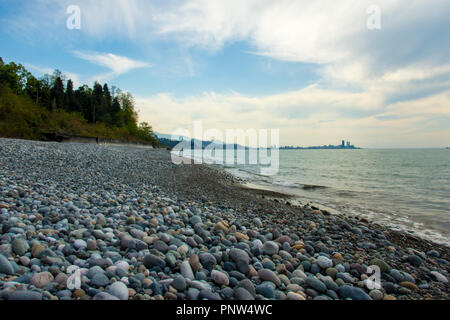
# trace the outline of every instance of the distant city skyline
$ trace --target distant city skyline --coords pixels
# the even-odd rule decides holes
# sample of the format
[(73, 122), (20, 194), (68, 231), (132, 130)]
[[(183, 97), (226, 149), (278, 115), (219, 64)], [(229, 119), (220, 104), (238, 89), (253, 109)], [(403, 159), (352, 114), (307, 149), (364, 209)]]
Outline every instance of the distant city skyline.
[[(59, 69), (78, 86), (83, 83), (106, 82), (134, 94), (141, 121), (149, 122), (157, 132), (169, 133), (181, 128), (191, 128), (194, 121), (202, 120), (206, 129), (280, 129), (280, 145), (326, 145), (342, 136), (361, 148), (392, 148), (431, 147), (444, 148), (450, 145), (450, 2), (446, 0), (383, 0), (373, 1), (247, 0), (243, 1), (189, 0), (184, 1), (104, 0), (19, 1), (0, 0), (1, 44), (0, 56), (7, 62), (12, 61), (24, 64), (27, 69), (38, 76)], [(74, 13), (71, 6), (79, 7), (79, 29), (71, 19)], [(379, 16), (374, 16), (369, 7), (379, 8)], [(370, 28), (374, 21), (379, 23), (378, 27)]]

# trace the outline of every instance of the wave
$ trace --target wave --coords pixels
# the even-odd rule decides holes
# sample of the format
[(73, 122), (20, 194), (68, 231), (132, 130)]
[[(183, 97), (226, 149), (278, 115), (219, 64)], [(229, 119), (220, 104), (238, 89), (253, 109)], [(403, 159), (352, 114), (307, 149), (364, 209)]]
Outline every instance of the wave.
[(331, 188), (330, 187), (319, 185), (311, 185), (303, 184), (302, 187), (302, 189), (307, 190), (325, 189)]

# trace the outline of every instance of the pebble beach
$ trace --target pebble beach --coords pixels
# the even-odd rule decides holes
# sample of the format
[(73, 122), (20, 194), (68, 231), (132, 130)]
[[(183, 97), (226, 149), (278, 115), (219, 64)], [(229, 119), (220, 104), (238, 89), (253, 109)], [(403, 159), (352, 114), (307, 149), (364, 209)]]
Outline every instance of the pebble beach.
[[(286, 195), (245, 187), (240, 180), (225, 172), (208, 165), (174, 165), (167, 150), (118, 145), (70, 144), (0, 139), (0, 300), (357, 300), (447, 300), (449, 296), (448, 274), (450, 269), (449, 248), (354, 217), (337, 216), (308, 204), (293, 207)], [(80, 288), (69, 287), (72, 266), (80, 271)], [(377, 266), (381, 272), (379, 286), (373, 288), (369, 266)]]

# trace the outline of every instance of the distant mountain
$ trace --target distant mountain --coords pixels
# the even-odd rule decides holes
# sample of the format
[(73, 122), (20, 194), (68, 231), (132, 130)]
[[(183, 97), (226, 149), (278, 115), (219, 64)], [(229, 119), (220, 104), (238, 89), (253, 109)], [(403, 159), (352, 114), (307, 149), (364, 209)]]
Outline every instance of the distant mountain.
[(182, 141), (188, 140), (191, 140), (191, 146), (193, 148), (194, 148), (194, 144), (197, 145), (202, 145), (202, 149), (206, 149), (204, 148), (209, 147), (217, 146), (218, 148), (222, 146), (228, 147), (236, 149), (245, 148), (243, 149), (247, 149), (249, 148), (238, 144), (230, 145), (232, 144), (225, 144), (224, 142), (220, 141), (203, 141), (196, 139), (192, 139), (190, 138), (185, 136), (181, 136), (178, 140), (172, 138), (172, 135), (157, 133), (155, 133), (160, 143), (168, 147), (174, 148), (177, 145)]

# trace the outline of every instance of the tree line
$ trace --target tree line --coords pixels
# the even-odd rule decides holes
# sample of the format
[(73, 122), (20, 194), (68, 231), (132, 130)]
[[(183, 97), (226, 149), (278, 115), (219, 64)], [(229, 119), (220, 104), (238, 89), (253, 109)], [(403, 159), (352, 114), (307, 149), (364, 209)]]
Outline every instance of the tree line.
[(65, 77), (61, 71), (57, 70), (51, 75), (47, 74), (38, 79), (22, 65), (11, 62), (6, 64), (0, 56), (0, 85), (6, 85), (11, 89), (13, 93), (19, 96), (25, 96), (32, 100), (37, 109), (42, 108), (51, 112), (55, 111), (62, 110), (68, 113), (75, 113), (82, 116), (88, 123), (92, 124), (103, 123), (109, 128), (125, 128), (131, 133), (144, 139), (153, 141), (157, 141), (150, 126), (146, 122), (138, 124), (138, 116), (135, 110), (134, 99), (132, 95), (128, 92), (124, 92), (114, 86), (110, 88), (107, 83), (103, 84), (95, 82), (92, 88), (85, 84), (75, 89), (73, 81)]

